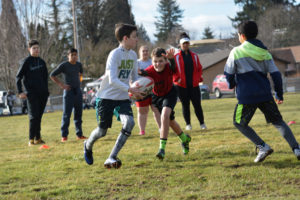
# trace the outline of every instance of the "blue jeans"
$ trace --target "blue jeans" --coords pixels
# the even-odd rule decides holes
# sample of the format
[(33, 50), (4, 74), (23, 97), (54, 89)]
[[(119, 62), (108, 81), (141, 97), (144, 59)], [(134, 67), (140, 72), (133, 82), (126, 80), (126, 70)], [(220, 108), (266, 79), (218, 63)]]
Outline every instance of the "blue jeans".
[(80, 89), (79, 87), (77, 88), (73, 88), (69, 90), (64, 90), (63, 99), (63, 112), (61, 130), (62, 137), (67, 137), (69, 133), (69, 130), (68, 130), (70, 122), (70, 118), (72, 113), (73, 107), (74, 109), (74, 122), (76, 130), (76, 135), (79, 137), (83, 135), (82, 130), (82, 94)]

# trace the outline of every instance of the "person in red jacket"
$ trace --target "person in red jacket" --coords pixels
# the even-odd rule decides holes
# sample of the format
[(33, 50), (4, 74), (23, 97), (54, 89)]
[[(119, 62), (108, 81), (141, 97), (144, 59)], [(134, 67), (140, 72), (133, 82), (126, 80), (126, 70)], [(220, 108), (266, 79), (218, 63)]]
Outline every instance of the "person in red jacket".
[(190, 37), (185, 33), (180, 34), (180, 50), (175, 56), (175, 60), (177, 69), (175, 74), (173, 76), (173, 81), (175, 85), (180, 99), (182, 103), (182, 110), (183, 114), (186, 124), (186, 130), (192, 130), (190, 119), (190, 102), (191, 100), (194, 107), (195, 113), (200, 123), (201, 130), (207, 128), (204, 122), (204, 118), (203, 111), (201, 105), (201, 95), (199, 85), (199, 83), (203, 81), (202, 74), (202, 66), (196, 53), (192, 52), (189, 48), (190, 44)]

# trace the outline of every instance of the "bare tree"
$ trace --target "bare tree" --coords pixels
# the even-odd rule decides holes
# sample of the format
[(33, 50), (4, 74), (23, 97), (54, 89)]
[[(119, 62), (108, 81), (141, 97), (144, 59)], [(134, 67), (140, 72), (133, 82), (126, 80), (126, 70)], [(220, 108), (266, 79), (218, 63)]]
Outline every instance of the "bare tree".
[(11, 0), (2, 0), (2, 12), (0, 18), (0, 27), (1, 35), (0, 33), (1, 40), (0, 47), (1, 51), (0, 62), (0, 80), (3, 82), (6, 89), (15, 90), (16, 88), (15, 80), (15, 76), (19, 66), (19, 60), (24, 57), (26, 46), (25, 39), (22, 33), (21, 29), (16, 12), (13, 1)]
[(265, 13), (259, 18), (258, 23), (259, 29), (259, 33), (258, 37), (270, 48), (273, 48), (286, 46), (299, 45), (300, 43), (299, 35), (300, 29), (300, 15), (299, 8), (293, 7), (288, 8), (284, 6), (275, 6), (265, 11)]
[(31, 23), (32, 26), (32, 24), (36, 26), (43, 21), (43, 17), (42, 13), (46, 12), (45, 11), (45, 0), (15, 0), (15, 7), (18, 14), (20, 23), (22, 28), (22, 31), (25, 36), (26, 40), (30, 40), (29, 35), (30, 37), (29, 29)]

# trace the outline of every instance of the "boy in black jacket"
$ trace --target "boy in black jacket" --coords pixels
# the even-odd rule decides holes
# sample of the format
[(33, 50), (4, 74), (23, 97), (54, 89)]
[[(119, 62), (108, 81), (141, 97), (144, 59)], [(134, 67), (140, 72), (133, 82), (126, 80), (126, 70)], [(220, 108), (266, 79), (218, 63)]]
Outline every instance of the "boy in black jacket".
[[(22, 99), (27, 99), (29, 120), (30, 120), (29, 135), (29, 146), (36, 144), (41, 144), (45, 143), (41, 138), (40, 130), (41, 128), (41, 120), (47, 101), (49, 95), (48, 88), (48, 73), (46, 64), (44, 60), (39, 57), (39, 50), (40, 52), (39, 43), (37, 40), (30, 40), (28, 44), (28, 49), (30, 53), (30, 56), (26, 57), (21, 63), (19, 70), (16, 76), (16, 80), (19, 97)], [(22, 81), (25, 88), (25, 91), (23, 91), (22, 86)]]

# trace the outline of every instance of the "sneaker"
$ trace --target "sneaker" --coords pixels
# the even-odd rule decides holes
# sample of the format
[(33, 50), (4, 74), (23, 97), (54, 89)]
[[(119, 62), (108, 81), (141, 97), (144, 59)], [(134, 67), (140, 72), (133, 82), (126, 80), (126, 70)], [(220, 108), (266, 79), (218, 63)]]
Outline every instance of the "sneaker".
[(145, 135), (145, 131), (140, 131), (139, 135)]
[(192, 128), (191, 124), (188, 124), (185, 129), (188, 130), (192, 130)]
[(186, 133), (187, 139), (187, 141), (186, 142), (182, 142), (182, 146), (184, 155), (187, 155), (189, 152), (189, 144), (191, 140), (191, 137), (187, 134)]
[(294, 153), (298, 160), (300, 160), (300, 145), (299, 148), (295, 149), (294, 148)]
[(83, 140), (87, 139), (88, 139), (88, 138), (82, 135), (83, 136), (79, 136), (78, 135), (77, 140), (82, 140), (85, 139)]
[(29, 146), (33, 146), (34, 144), (34, 140), (32, 139), (30, 139), (28, 145)]
[(254, 161), (255, 163), (264, 161), (265, 158), (269, 155), (273, 153), (273, 149), (271, 149), (269, 145), (265, 144), (263, 145), (257, 145), (257, 146), (259, 150), (258, 154)]
[(92, 165), (93, 163), (93, 154), (92, 150), (88, 150), (86, 147), (86, 142), (88, 141), (84, 141), (84, 156), (85, 160), (88, 165)]
[(69, 139), (66, 137), (62, 137), (61, 140), (61, 142), (65, 142)]
[(156, 156), (158, 159), (163, 160), (165, 156), (165, 150), (163, 149), (159, 149), (159, 151)]
[(45, 140), (44, 142), (41, 138), (39, 139), (34, 141), (34, 144), (45, 144)]
[(200, 128), (203, 130), (207, 129), (206, 125), (204, 123), (200, 125)]
[(117, 169), (121, 167), (122, 163), (120, 159), (116, 158), (117, 159), (111, 158), (109, 158), (105, 161), (104, 166), (104, 167), (108, 169), (113, 168)]

